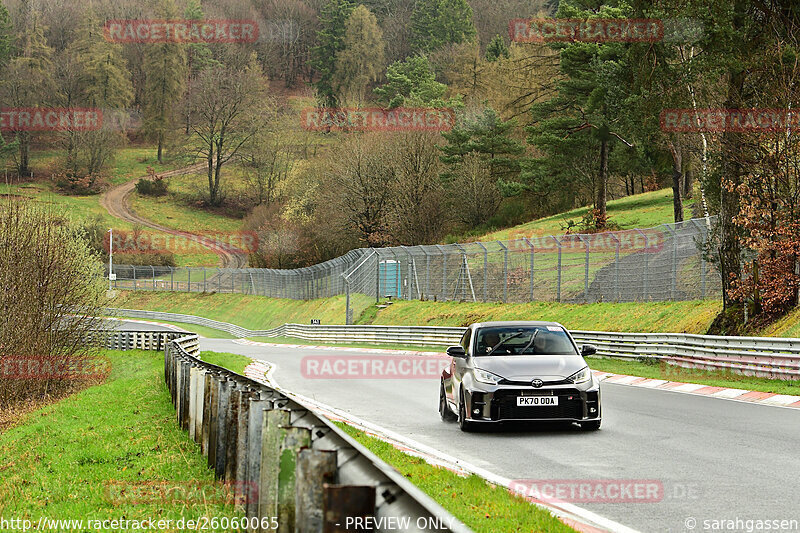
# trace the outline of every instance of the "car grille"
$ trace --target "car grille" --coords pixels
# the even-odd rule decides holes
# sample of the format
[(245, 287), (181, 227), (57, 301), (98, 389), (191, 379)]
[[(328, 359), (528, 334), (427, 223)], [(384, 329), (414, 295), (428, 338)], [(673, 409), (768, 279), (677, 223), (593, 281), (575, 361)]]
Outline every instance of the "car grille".
[[(558, 391), (559, 405), (555, 406), (516, 406), (516, 397), (521, 395), (521, 391), (505, 391), (498, 397), (497, 392), (495, 399), (497, 407), (497, 414), (499, 419), (555, 419), (559, 418), (578, 419), (583, 418), (583, 403), (579, 394), (570, 392)], [(544, 389), (533, 392), (529, 390), (524, 391), (524, 395), (551, 395), (554, 391)], [(568, 399), (572, 395), (572, 400)]]

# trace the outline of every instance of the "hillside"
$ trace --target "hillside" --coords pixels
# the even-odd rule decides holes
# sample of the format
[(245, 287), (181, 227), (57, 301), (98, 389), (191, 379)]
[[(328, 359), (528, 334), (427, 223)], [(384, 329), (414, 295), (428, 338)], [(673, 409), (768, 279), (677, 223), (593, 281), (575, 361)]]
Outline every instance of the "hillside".
[[(622, 229), (645, 228), (673, 222), (673, 202), (671, 189), (662, 189), (609, 201), (607, 208), (610, 222), (616, 224)], [(580, 222), (581, 218), (588, 212), (589, 207), (581, 207), (570, 211), (531, 221), (520, 225), (490, 233), (480, 238), (481, 241), (510, 239), (526, 236), (559, 235), (564, 233), (567, 226), (567, 221)], [(695, 199), (690, 199), (684, 202), (684, 219), (692, 219), (692, 208)]]

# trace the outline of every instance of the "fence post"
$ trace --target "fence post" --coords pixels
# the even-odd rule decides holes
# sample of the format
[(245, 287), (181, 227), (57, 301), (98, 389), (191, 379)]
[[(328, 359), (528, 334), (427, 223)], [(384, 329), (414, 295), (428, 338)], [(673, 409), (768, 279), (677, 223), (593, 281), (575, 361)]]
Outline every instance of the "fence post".
[(151, 266), (152, 278), (152, 285), (154, 291), (156, 288), (156, 279), (154, 266)]
[(488, 251), (484, 244), (479, 241), (478, 243), (483, 250), (484, 259), (483, 262), (483, 301), (486, 302), (487, 300), (488, 276)]
[(170, 269), (170, 290), (173, 291), (174, 291), (174, 269), (173, 267), (169, 267)]
[(535, 251), (533, 243), (526, 237), (524, 237), (525, 242), (527, 243), (530, 248), (530, 282), (529, 301), (532, 302), (534, 301), (534, 253)]
[(191, 292), (191, 269), (190, 267), (186, 267), (187, 271), (187, 292)]
[(136, 265), (132, 266), (133, 276), (133, 282), (134, 290), (137, 290), (137, 286), (136, 269)]
[(614, 300), (618, 303), (620, 299), (619, 274), (619, 270), (620, 250), (621, 242), (614, 232), (608, 234), (614, 239), (616, 244), (615, 248), (614, 279)]
[(705, 252), (707, 241), (707, 228), (700, 224), (698, 220), (692, 219), (691, 221), (697, 230), (700, 237), (701, 247), (699, 251), (701, 284), (701, 299), (705, 299), (706, 287), (706, 267)]
[(645, 240), (644, 259), (643, 282), (643, 296), (642, 300), (647, 302), (648, 296), (648, 282), (649, 260), (649, 239), (647, 235), (639, 229), (635, 230), (642, 235)]
[(582, 234), (577, 235), (585, 247), (584, 284), (584, 302), (589, 304), (589, 243)]
[(498, 244), (500, 245), (503, 250), (504, 256), (504, 264), (503, 268), (504, 276), (504, 280), (503, 303), (507, 302), (508, 298), (508, 249), (502, 242), (498, 240)]
[(381, 260), (380, 256), (378, 252), (376, 252), (377, 256), (376, 261), (377, 261), (376, 266), (376, 303), (380, 302), (380, 276)]
[(557, 260), (557, 302), (561, 302), (561, 296), (562, 274), (562, 245), (560, 241), (557, 237), (553, 236), (552, 237), (556, 244), (558, 249)]
[(207, 274), (206, 269), (207, 268), (203, 267), (203, 293), (208, 292), (207, 289)]
[(676, 297), (678, 269), (677, 250), (677, 232), (668, 224), (662, 224), (669, 232), (672, 238), (672, 272), (670, 290), (670, 300), (674, 301)]

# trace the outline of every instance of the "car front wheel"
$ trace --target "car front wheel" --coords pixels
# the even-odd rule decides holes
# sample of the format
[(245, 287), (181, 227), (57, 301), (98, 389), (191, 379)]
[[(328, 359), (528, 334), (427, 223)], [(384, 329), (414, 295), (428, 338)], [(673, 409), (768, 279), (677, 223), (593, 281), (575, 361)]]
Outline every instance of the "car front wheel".
[(460, 396), (459, 407), (458, 420), (458, 424), (460, 429), (465, 432), (469, 432), (473, 430), (473, 423), (469, 422), (466, 417), (466, 410), (463, 390)]
[(444, 384), (442, 381), (440, 385), (439, 412), (440, 416), (443, 421), (452, 421), (456, 419), (456, 415), (452, 412), (447, 403), (445, 392)]

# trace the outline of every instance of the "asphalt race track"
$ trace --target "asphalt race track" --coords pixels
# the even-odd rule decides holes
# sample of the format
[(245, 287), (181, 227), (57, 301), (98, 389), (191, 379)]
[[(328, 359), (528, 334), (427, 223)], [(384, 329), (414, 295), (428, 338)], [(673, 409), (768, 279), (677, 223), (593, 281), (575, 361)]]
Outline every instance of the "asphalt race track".
[(237, 353), (276, 364), (274, 377), (283, 388), (340, 409), (507, 478), (545, 480), (658, 480), (663, 486), (664, 498), (657, 502), (615, 503), (575, 503), (581, 507), (639, 531), (688, 531), (687, 518), (696, 520), (695, 531), (703, 531), (703, 520), (751, 520), (800, 519), (800, 410), (610, 384), (603, 385), (603, 426), (599, 432), (585, 432), (569, 427), (509, 428), (469, 434), (460, 432), (455, 424), (442, 422), (437, 411), (438, 381), (429, 379), (306, 379), (300, 375), (300, 361), (304, 356), (365, 353), (242, 345), (229, 340), (200, 339), (201, 350)]

